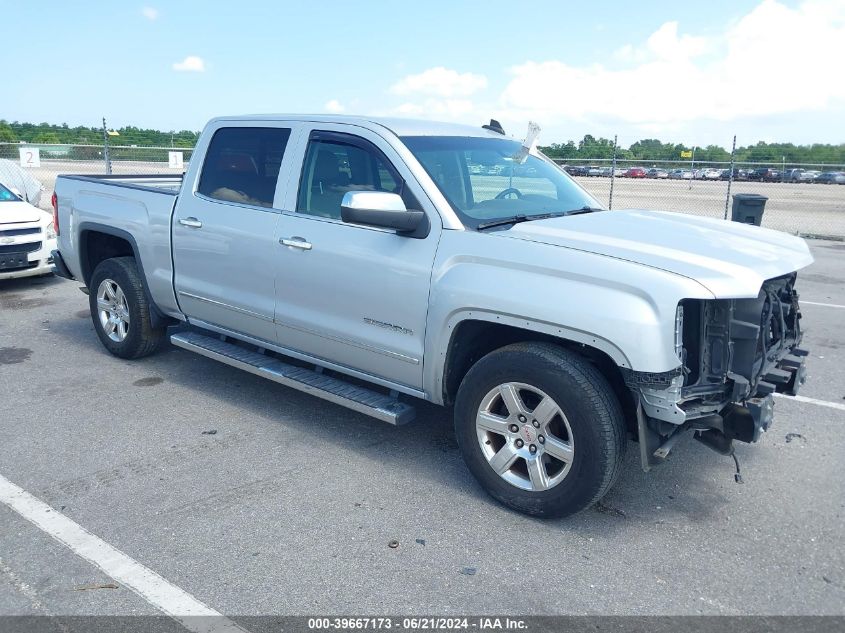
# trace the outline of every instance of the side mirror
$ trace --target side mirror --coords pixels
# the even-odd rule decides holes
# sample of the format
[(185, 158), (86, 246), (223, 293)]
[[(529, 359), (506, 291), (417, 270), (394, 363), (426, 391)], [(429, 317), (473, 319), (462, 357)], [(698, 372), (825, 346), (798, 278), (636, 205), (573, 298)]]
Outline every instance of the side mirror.
[(407, 210), (401, 197), (395, 193), (376, 191), (353, 191), (345, 193), (341, 203), (341, 219), (346, 222), (396, 230), (401, 233), (413, 232), (419, 228), (424, 221), (425, 215), (422, 211), (412, 210)]

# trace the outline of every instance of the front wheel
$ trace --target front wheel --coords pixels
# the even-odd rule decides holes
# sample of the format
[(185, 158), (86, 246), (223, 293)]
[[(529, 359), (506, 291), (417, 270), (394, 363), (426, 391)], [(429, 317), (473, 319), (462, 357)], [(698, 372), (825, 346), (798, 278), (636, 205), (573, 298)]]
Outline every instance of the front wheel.
[(472, 367), (460, 386), (455, 405), (455, 424), (458, 443), (469, 469), (488, 493), (504, 504), (521, 512), (542, 517), (558, 517), (573, 514), (592, 505), (607, 492), (618, 474), (625, 448), (625, 425), (619, 402), (604, 376), (587, 360), (560, 347), (544, 343), (519, 343), (491, 352)]
[(149, 302), (134, 257), (119, 257), (102, 261), (95, 269), (92, 275), (89, 288), (89, 304), (94, 327), (100, 340), (107, 350), (116, 356), (127, 359), (139, 358), (150, 354), (158, 348), (164, 338), (166, 328), (154, 328), (151, 323)]

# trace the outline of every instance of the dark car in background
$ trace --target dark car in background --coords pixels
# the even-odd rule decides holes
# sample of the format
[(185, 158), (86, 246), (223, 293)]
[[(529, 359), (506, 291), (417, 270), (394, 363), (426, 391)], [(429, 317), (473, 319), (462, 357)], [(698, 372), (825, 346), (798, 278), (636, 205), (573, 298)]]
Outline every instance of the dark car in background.
[(770, 168), (763, 167), (761, 168), (756, 168), (748, 173), (748, 180), (766, 182), (779, 182), (781, 179), (781, 175), (780, 171)]
[[(733, 181), (741, 181), (748, 180), (748, 173), (745, 169), (733, 168)], [(725, 181), (731, 179), (731, 169), (722, 169), (719, 179)]]
[(834, 172), (825, 172), (819, 175), (814, 181), (821, 184), (845, 184), (845, 172)]
[(567, 165), (562, 168), (570, 175), (573, 176), (586, 176), (588, 167), (584, 166), (572, 165)]

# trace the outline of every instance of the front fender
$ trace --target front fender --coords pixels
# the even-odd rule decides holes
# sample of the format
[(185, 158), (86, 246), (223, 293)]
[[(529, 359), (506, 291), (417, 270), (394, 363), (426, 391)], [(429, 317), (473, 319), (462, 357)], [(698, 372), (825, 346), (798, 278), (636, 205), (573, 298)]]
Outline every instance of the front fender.
[(494, 235), (467, 231), (444, 231), (434, 268), (427, 329), (424, 375), (424, 390), (433, 401), (442, 402), (444, 373), (451, 336), (458, 324), (467, 319), (488, 321), (584, 344), (604, 352), (620, 367), (645, 372), (662, 372), (674, 369), (680, 364), (674, 349), (674, 324), (678, 302), (685, 298), (714, 298), (709, 291), (693, 280), (661, 270), (601, 255), (539, 243), (497, 239)]

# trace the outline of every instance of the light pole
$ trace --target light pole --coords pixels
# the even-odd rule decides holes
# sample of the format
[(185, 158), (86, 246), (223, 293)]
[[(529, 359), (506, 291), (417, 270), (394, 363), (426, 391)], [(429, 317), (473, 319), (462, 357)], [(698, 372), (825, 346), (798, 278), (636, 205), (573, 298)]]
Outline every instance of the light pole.
[(103, 130), (104, 152), (104, 158), (105, 164), (106, 174), (112, 174), (109, 152), (108, 132), (105, 118), (103, 118)]
[(691, 161), (691, 173), (692, 177), (690, 180), (689, 189), (693, 188), (692, 187), (692, 182), (695, 178), (695, 172), (694, 168), (695, 154), (696, 146), (693, 146), (692, 150)]
[(732, 145), (729, 178), (727, 187), (724, 219), (727, 220), (728, 216), (728, 210), (731, 192), (731, 188), (734, 178), (736, 143), (736, 135), (734, 135)]
[(612, 210), (614, 184), (616, 167), (617, 147), (618, 135), (615, 134), (613, 144), (613, 151), (611, 169), (611, 176), (609, 196), (608, 209)]

